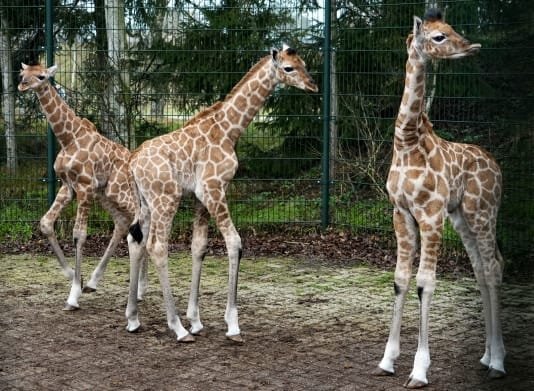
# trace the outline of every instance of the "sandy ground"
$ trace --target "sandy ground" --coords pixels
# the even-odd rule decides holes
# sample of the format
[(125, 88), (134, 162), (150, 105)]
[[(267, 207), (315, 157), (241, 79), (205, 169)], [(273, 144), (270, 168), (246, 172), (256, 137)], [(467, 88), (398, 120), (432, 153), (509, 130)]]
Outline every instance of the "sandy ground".
[[(140, 306), (141, 331), (132, 335), (126, 332), (124, 314), (127, 293), (128, 263), (125, 257), (114, 258), (97, 292), (83, 295), (80, 301), (81, 309), (73, 312), (61, 311), (69, 289), (68, 281), (61, 275), (56, 259), (47, 255), (0, 255), (0, 389), (13, 390), (354, 390), (400, 390), (410, 372), (417, 339), (417, 296), (414, 288), (406, 306), (402, 334), (402, 350), (395, 377), (375, 377), (370, 374), (381, 358), (389, 330), (393, 297), (392, 268), (365, 267), (351, 262), (332, 264), (306, 259), (251, 257), (242, 260), (239, 287), (240, 326), (245, 341), (240, 346), (225, 339), (226, 259), (218, 255), (207, 257), (203, 273), (201, 291), (201, 316), (207, 332), (192, 344), (179, 344), (168, 330), (158, 281), (151, 266), (149, 291)], [(433, 300), (430, 343), (432, 359), (427, 390), (534, 390), (534, 283), (504, 284), (502, 297), (504, 337), (508, 355), (506, 361), (508, 376), (500, 380), (488, 380), (478, 361), (484, 350), (484, 333), (480, 299), (473, 279), (468, 276), (453, 279), (441, 278)], [(170, 270), (177, 306), (183, 321), (189, 286), (190, 263), (186, 251), (172, 256)], [(96, 258), (87, 258), (82, 270), (86, 281), (96, 262)]]

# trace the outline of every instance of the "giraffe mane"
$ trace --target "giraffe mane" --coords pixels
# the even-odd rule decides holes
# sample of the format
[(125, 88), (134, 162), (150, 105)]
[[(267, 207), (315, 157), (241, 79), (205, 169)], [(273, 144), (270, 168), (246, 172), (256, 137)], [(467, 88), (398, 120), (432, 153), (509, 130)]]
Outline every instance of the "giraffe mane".
[(187, 121), (182, 127), (183, 128), (198, 123), (201, 119), (205, 118), (218, 111), (222, 105), (223, 103), (222, 101), (218, 101), (201, 111)]
[(253, 66), (241, 79), (231, 90), (226, 96), (223, 101), (225, 101), (229, 100), (234, 97), (236, 91), (240, 90), (243, 84), (249, 79), (250, 75), (256, 73), (259, 68), (263, 66), (266, 62), (271, 60), (271, 55), (270, 57), (269, 55), (264, 57)]
[(424, 132), (434, 134), (433, 125), (428, 116), (427, 113), (423, 112), (421, 116), (422, 118), (422, 130), (424, 130)]
[(218, 111), (225, 101), (232, 99), (236, 93), (249, 78), (251, 74), (253, 74), (268, 61), (272, 58), (268, 55), (263, 58), (254, 65), (241, 79), (231, 90), (221, 102), (221, 100), (217, 101), (213, 104), (207, 108), (198, 113), (193, 117), (186, 122), (183, 126), (184, 127), (194, 124)]

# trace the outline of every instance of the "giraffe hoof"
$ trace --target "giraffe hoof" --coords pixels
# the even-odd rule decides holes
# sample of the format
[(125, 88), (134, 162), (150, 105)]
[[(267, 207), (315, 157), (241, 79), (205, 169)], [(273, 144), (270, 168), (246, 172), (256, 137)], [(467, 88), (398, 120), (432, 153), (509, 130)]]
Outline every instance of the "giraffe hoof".
[(141, 322), (136, 321), (138, 322), (128, 322), (126, 329), (129, 333), (136, 333), (140, 331), (141, 330), (140, 323)]
[(96, 288), (88, 287), (90, 286), (85, 286), (84, 288), (83, 286), (82, 292), (85, 293), (92, 293), (96, 291)]
[(203, 329), (195, 330), (197, 331), (191, 330), (190, 329), (190, 334), (192, 334), (194, 336), (198, 336), (205, 337), (207, 334), (206, 330), (202, 328)]
[(394, 374), (394, 372), (390, 372), (383, 369), (377, 366), (371, 373), (374, 376), (393, 376)]
[(490, 368), (487, 373), (487, 377), (490, 379), (498, 379), (502, 378), (506, 376), (506, 374), (505, 372), (494, 368)]
[(178, 342), (183, 343), (190, 343), (195, 342), (195, 338), (194, 336), (190, 334), (186, 334), (184, 337), (178, 338)]
[(240, 334), (235, 334), (237, 335), (232, 335), (228, 336), (228, 334), (226, 337), (228, 340), (238, 344), (242, 344), (245, 342)]
[(74, 306), (67, 303), (66, 303), (63, 309), (63, 311), (74, 311), (79, 310), (79, 306)]
[(423, 381), (411, 378), (404, 384), (405, 389), (406, 388), (411, 389), (417, 389), (422, 388), (428, 385), (428, 383)]

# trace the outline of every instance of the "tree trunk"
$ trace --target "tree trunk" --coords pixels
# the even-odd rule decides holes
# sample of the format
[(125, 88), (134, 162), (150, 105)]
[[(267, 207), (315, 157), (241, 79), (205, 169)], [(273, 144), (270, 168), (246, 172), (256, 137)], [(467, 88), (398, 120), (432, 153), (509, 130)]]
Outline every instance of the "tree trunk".
[[(165, 2), (161, 2), (157, 7), (154, 22), (151, 26), (149, 32), (149, 37), (152, 38), (149, 44), (150, 49), (154, 49), (153, 44), (156, 42), (162, 42), (164, 39), (163, 34), (167, 32), (167, 26), (165, 22), (168, 13), (168, 9), (165, 5)], [(152, 97), (150, 106), (151, 112), (151, 120), (159, 122), (163, 119), (165, 104), (164, 93), (166, 85), (152, 85), (150, 88), (153, 98)], [(163, 64), (163, 60), (156, 58), (152, 64), (156, 67)], [(146, 70), (150, 72), (150, 69)]]
[[(335, 179), (339, 137), (338, 134), (338, 104), (337, 85), (336, 62), (336, 52), (335, 47), (331, 54), (331, 65), (330, 67), (331, 75), (325, 75), (325, 77), (330, 77), (330, 87), (331, 91), (330, 98), (330, 116), (332, 119), (330, 122), (330, 152), (329, 175), (330, 181), (334, 181)], [(337, 27), (337, 12), (336, 1), (331, 1), (331, 24), (333, 25), (331, 35), (331, 40), (336, 46), (336, 38), (335, 34)]]
[(153, 98), (151, 99), (150, 112), (150, 117), (152, 121), (160, 122), (164, 117), (165, 100), (163, 99), (162, 94), (152, 88)]
[(8, 33), (7, 19), (2, 11), (0, 14), (1, 21), (0, 32), (0, 65), (2, 73), (2, 108), (4, 121), (6, 144), (6, 165), (8, 172), (13, 173), (17, 172), (17, 152), (15, 134), (15, 109), (12, 61), (12, 55), (10, 39)]
[(109, 68), (110, 68), (108, 90), (109, 114), (106, 129), (108, 137), (128, 147), (134, 148), (129, 132), (129, 121), (130, 115), (126, 114), (130, 96), (129, 91), (129, 76), (125, 59), (126, 47), (125, 14), (124, 0), (105, 0), (105, 13), (107, 37)]

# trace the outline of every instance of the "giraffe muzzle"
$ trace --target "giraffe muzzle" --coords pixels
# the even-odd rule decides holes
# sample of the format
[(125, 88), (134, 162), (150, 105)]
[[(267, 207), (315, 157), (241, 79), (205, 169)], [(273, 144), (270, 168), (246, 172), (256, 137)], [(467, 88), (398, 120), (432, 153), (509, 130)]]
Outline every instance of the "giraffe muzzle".
[(468, 47), (467, 53), (468, 55), (472, 55), (477, 53), (479, 52), (481, 48), (481, 44), (477, 43), (473, 44), (470, 44), (469, 49)]
[(313, 79), (310, 79), (307, 84), (306, 87), (307, 90), (311, 92), (315, 92), (315, 93), (319, 91), (319, 89), (316, 83)]
[(20, 92), (24, 92), (28, 90), (29, 88), (30, 87), (28, 82), (23, 81), (19, 83), (17, 88)]
[(467, 41), (462, 49), (451, 55), (445, 56), (444, 58), (454, 59), (458, 59), (474, 55), (478, 53), (481, 47), (481, 44), (477, 43), (473, 44), (468, 43)]

